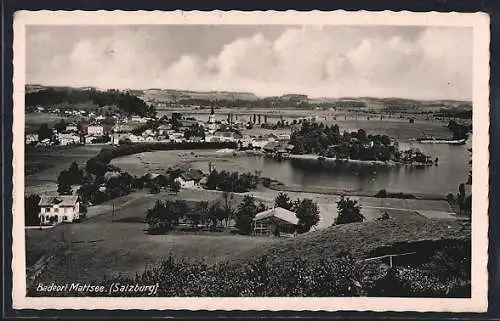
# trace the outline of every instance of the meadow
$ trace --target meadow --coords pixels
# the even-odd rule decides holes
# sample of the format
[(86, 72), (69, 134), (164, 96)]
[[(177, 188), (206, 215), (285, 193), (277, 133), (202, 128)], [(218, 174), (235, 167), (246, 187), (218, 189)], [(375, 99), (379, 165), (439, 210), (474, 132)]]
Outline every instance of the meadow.
[(86, 146), (50, 147), (42, 149), (30, 149), (25, 151), (25, 194), (53, 192), (57, 191), (57, 177), (62, 170), (68, 169), (71, 163), (75, 161), (79, 166), (84, 168), (88, 159), (96, 155), (102, 149), (103, 145), (84, 145)]

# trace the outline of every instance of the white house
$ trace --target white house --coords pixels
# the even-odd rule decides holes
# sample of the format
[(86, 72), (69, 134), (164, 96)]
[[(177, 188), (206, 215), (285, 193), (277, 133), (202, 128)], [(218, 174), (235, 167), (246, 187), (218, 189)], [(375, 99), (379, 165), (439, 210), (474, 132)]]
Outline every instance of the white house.
[(40, 203), (39, 201), (40, 211), (39, 216), (41, 224), (55, 224), (63, 222), (72, 222), (80, 218), (80, 200), (78, 196), (68, 195), (61, 195), (57, 196), (41, 196)]
[(80, 143), (80, 136), (77, 135), (72, 133), (58, 133), (56, 137), (60, 144), (61, 145), (67, 145), (76, 144)]
[(147, 123), (148, 119), (146, 118), (135, 115), (130, 118), (131, 123), (132, 122), (145, 123)]
[(199, 186), (200, 181), (202, 180), (204, 176), (202, 171), (198, 170), (190, 169), (181, 174), (181, 175), (174, 180), (179, 183), (181, 183), (180, 184), (182, 188), (193, 188)]
[(101, 125), (89, 125), (87, 128), (87, 134), (93, 136), (103, 136), (104, 134), (104, 127)]
[(38, 134), (27, 134), (25, 138), (25, 144), (29, 144), (38, 142), (39, 138)]

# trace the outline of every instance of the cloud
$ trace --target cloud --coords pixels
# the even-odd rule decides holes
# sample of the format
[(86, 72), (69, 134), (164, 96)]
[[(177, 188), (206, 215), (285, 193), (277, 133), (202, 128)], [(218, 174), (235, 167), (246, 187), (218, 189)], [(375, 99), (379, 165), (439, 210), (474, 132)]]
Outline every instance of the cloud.
[[(394, 96), (414, 98), (451, 98), (470, 99), (472, 94), (472, 34), (469, 28), (422, 28), (416, 35), (410, 36), (401, 29), (394, 28), (388, 32), (373, 32), (377, 28), (327, 27), (304, 27), (287, 27), (276, 38), (258, 30), (250, 36), (242, 36), (223, 43), (215, 53), (203, 54), (203, 48), (193, 39), (171, 41), (169, 37), (160, 33), (151, 35), (144, 31), (119, 30), (101, 37), (76, 37), (66, 51), (52, 52), (40, 45), (58, 41), (45, 31), (28, 37), (28, 56), (37, 63), (28, 63), (27, 77), (30, 82), (55, 85), (94, 86), (106, 88), (149, 88), (154, 87), (199, 90), (221, 90), (250, 91), (264, 96), (288, 93), (302, 93), (317, 97), (360, 96)], [(177, 52), (181, 41), (191, 41), (191, 52)]]

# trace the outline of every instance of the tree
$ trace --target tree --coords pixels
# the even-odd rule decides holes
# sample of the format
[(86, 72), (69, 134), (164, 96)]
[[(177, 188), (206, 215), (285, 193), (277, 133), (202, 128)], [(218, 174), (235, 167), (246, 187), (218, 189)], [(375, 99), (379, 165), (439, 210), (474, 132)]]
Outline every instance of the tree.
[(175, 192), (173, 193), (177, 193), (179, 192), (181, 188), (181, 184), (177, 181), (172, 181), (174, 182), (170, 183), (169, 187), (170, 191)]
[(460, 209), (462, 209), (464, 200), (465, 200), (465, 192), (466, 194), (465, 188), (465, 184), (463, 183), (461, 183), (458, 188), (459, 192), (457, 195), (457, 205), (458, 205)]
[(257, 207), (257, 213), (259, 213), (267, 210), (269, 208), (261, 201), (260, 201)]
[(49, 139), (51, 139), (53, 134), (52, 130), (50, 129), (46, 123), (43, 124), (42, 123), (38, 131), (39, 141), (41, 141), (48, 138)]
[(335, 225), (357, 222), (361, 222), (364, 220), (364, 216), (361, 213), (361, 208), (358, 204), (357, 201), (346, 198), (345, 199), (343, 195), (337, 203), (338, 215), (334, 222)]
[(68, 171), (69, 180), (71, 183), (72, 184), (80, 184), (82, 181), (84, 175), (83, 170), (80, 169), (75, 161), (73, 161)]
[(54, 125), (54, 129), (56, 129), (58, 133), (60, 133), (65, 131), (67, 126), (66, 121), (65, 123), (64, 119), (61, 119), (59, 122)]
[(148, 229), (150, 233), (160, 233), (169, 229), (167, 209), (165, 205), (161, 200), (157, 200), (153, 208), (147, 210), (146, 218), (146, 222), (148, 225)]
[(275, 207), (280, 207), (289, 210), (291, 210), (293, 203), (290, 199), (287, 193), (281, 192), (275, 197), (274, 204)]
[(209, 208), (207, 216), (210, 221), (212, 222), (212, 227), (216, 228), (218, 224), (224, 217), (224, 211), (221, 207), (220, 201), (215, 201)]
[(206, 218), (209, 207), (208, 205), (208, 201), (202, 201), (198, 203), (197, 204), (196, 209), (199, 213), (200, 220), (202, 224), (205, 224), (206, 222)]
[(296, 215), (299, 220), (297, 230), (300, 233), (308, 232), (312, 226), (316, 226), (320, 219), (319, 212), (319, 208), (317, 204), (310, 199), (303, 199), (296, 208)]
[(253, 226), (252, 225), (253, 219), (258, 212), (258, 208), (255, 202), (255, 198), (249, 195), (245, 195), (241, 203), (239, 204), (238, 209), (236, 214), (235, 223), (241, 234), (247, 235), (251, 234)]
[(226, 222), (226, 227), (228, 224), (229, 220), (233, 217), (233, 213), (232, 204), (234, 197), (233, 193), (229, 192), (223, 192), (222, 196), (223, 202), (223, 204), (224, 218)]
[(59, 175), (57, 180), (58, 182), (58, 187), (57, 192), (61, 195), (72, 195), (71, 182), (70, 178), (69, 173), (67, 170), (63, 170)]
[(39, 214), (40, 212), (39, 201), (40, 203), (40, 196), (36, 194), (33, 194), (26, 198), (25, 196), (25, 225), (28, 226), (35, 226), (40, 224)]

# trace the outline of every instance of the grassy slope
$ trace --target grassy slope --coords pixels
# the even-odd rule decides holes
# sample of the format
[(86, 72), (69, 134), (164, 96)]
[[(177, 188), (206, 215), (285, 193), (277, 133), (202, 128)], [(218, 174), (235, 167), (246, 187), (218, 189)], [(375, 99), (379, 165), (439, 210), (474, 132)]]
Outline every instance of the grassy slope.
[(298, 236), (292, 239), (282, 239), (278, 242), (248, 252), (235, 259), (236, 262), (245, 262), (261, 255), (265, 254), (279, 261), (296, 256), (306, 258), (310, 260), (318, 260), (321, 256), (333, 257), (344, 251), (348, 251), (357, 258), (364, 258), (371, 252), (380, 247), (400, 242), (430, 240), (450, 239), (465, 240), (470, 239), (471, 232), (470, 224), (448, 220), (434, 220), (408, 219), (395, 219), (384, 221), (377, 221), (339, 225)]

